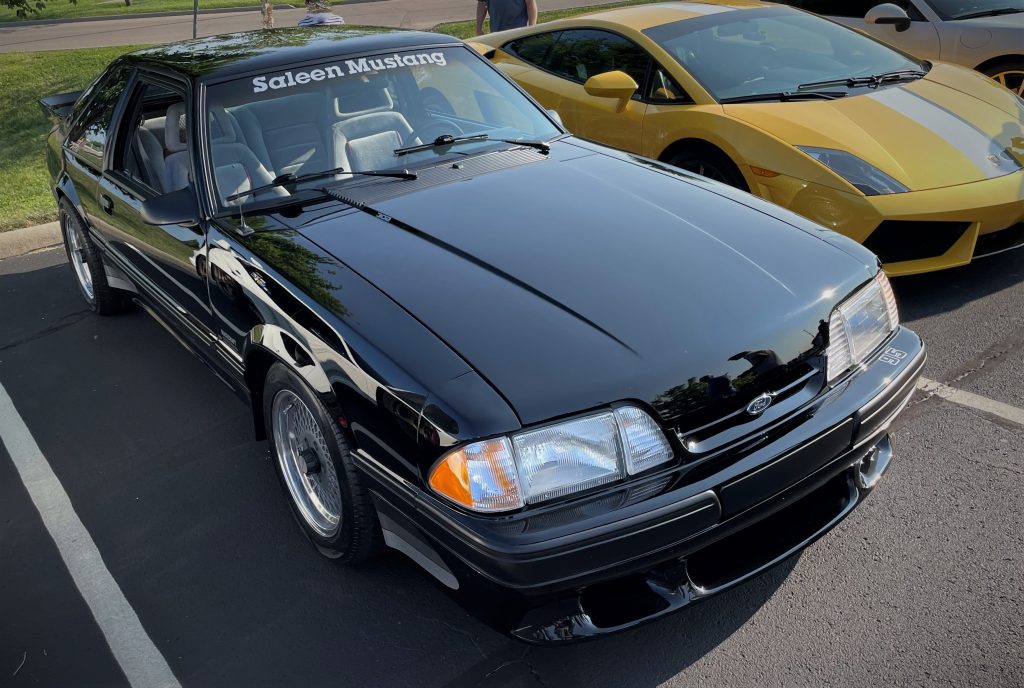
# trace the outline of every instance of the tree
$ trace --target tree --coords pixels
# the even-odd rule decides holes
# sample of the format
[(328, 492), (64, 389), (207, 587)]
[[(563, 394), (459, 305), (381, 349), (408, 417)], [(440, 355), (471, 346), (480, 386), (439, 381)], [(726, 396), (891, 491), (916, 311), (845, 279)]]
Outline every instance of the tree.
[[(10, 9), (15, 10), (17, 16), (23, 18), (27, 17), (30, 15), (37, 14), (45, 8), (45, 2), (42, 0), (0, 0), (2, 4)], [(77, 0), (68, 0), (72, 4), (77, 4)]]

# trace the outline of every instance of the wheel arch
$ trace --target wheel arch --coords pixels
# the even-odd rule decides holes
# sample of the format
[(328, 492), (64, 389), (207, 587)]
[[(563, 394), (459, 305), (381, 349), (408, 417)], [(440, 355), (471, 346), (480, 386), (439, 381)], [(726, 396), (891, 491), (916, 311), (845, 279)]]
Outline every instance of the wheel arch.
[(72, 205), (78, 214), (80, 219), (85, 220), (85, 215), (80, 198), (70, 178), (66, 172), (62, 172), (55, 183), (53, 191), (58, 204), (62, 198), (66, 198)]
[(986, 60), (974, 67), (975, 71), (983, 72), (988, 69), (1003, 63), (1017, 62), (1024, 63), (1024, 54), (1017, 54), (1011, 53), (990, 58)]
[(310, 352), (292, 335), (278, 326), (262, 324), (254, 327), (247, 336), (242, 351), (245, 384), (248, 389), (256, 439), (266, 439), (267, 433), (262, 410), (264, 381), (269, 370), (276, 362), (284, 365), (305, 381), (329, 408), (338, 406), (338, 400), (324, 370)]
[(659, 161), (668, 163), (680, 153), (692, 151), (708, 151), (723, 156), (733, 167), (739, 178), (743, 179), (746, 188), (742, 190), (749, 192), (752, 187), (750, 182), (740, 165), (736, 163), (735, 157), (719, 146), (705, 139), (696, 137), (689, 137), (677, 140), (667, 146), (658, 157)]

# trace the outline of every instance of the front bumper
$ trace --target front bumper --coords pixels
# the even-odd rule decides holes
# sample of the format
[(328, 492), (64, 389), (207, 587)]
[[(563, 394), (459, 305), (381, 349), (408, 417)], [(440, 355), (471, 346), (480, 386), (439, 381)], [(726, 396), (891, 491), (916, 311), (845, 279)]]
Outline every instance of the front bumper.
[[(887, 429), (912, 396), (925, 359), (924, 347), (915, 333), (901, 328), (862, 369), (793, 414), (784, 424), (788, 431), (759, 446), (688, 471), (685, 464), (660, 474), (572, 502), (558, 512), (501, 519), (476, 517), (457, 511), (390, 472), (362, 450), (356, 459), (372, 492), (387, 542), (410, 556), (484, 619), (524, 640), (538, 642), (584, 638), (620, 630), (657, 617), (731, 587), (763, 571), (814, 541), (846, 516), (874, 486), (892, 457)], [(655, 495), (631, 501), (632, 493)]]
[(1024, 246), (1024, 170), (1001, 177), (947, 188), (867, 197), (782, 176), (759, 184), (761, 195), (822, 225), (867, 245), (898, 242), (898, 234), (881, 243), (879, 235), (891, 227), (915, 227), (927, 235), (934, 226), (936, 232), (954, 230), (947, 243), (943, 237), (934, 242), (916, 238), (908, 230), (904, 245), (898, 247), (897, 260), (888, 260), (882, 255), (885, 270), (891, 277), (915, 274), (964, 265), (981, 256)]

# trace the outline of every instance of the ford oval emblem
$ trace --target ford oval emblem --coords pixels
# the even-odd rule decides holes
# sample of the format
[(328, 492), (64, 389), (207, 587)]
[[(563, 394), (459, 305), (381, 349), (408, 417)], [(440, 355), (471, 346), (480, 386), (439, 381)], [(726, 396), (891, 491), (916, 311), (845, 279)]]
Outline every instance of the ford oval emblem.
[(763, 393), (751, 401), (746, 408), (746, 412), (751, 415), (756, 416), (761, 414), (771, 406), (773, 402), (773, 395), (768, 393)]

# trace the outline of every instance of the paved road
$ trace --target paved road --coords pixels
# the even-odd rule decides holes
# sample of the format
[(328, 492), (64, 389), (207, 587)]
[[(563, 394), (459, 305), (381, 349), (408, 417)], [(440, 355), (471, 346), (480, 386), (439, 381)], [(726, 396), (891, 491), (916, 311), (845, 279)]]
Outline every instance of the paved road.
[[(0, 378), (144, 628), (183, 686), (562, 687), (921, 685), (1021, 686), (1024, 656), (1024, 427), (936, 398), (917, 398), (894, 433), (898, 459), (869, 502), (801, 556), (725, 595), (626, 634), (569, 648), (532, 648), (510, 641), (478, 623), (398, 553), (355, 570), (333, 565), (312, 551), (292, 521), (263, 444), (251, 440), (247, 410), (153, 321), (139, 313), (105, 320), (85, 312), (59, 249), (0, 262)], [(0, 447), (0, 686), (127, 685), (8, 457)], [(896, 287), (906, 321), (925, 335), (931, 350), (926, 376), (1008, 403), (1024, 406), (1024, 251), (937, 276), (900, 280)]]
[[(192, 15), (158, 17), (105, 19), (97, 21), (72, 21), (48, 24), (22, 25), (11, 23), (0, 24), (0, 52), (12, 52), (162, 43), (192, 38)], [(348, 23), (396, 27), (410, 29), (430, 29), (439, 23), (470, 19), (475, 16), (476, 0), (381, 0), (364, 2), (339, 4), (335, 9)], [(198, 36), (205, 36), (261, 28), (261, 14), (255, 11), (201, 14), (198, 25)], [(549, 10), (605, 4), (611, 0), (541, 0), (542, 9)], [(279, 27), (294, 26), (305, 13), (304, 9), (274, 11), (275, 25)], [(302, 2), (289, 3), (301, 7)]]

